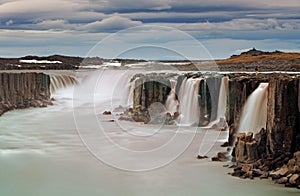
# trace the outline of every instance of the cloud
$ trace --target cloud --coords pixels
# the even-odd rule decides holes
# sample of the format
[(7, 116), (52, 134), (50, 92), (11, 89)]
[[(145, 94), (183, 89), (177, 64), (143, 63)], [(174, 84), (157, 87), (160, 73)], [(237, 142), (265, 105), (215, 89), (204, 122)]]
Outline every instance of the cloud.
[[(230, 0), (160, 0), (39, 0), (0, 0), (0, 25), (1, 55), (11, 48), (11, 54), (18, 48), (26, 51), (26, 49), (40, 54), (55, 51), (55, 47), (64, 49), (68, 52), (81, 53), (105, 35), (124, 29), (144, 24), (168, 26), (187, 32), (200, 40), (210, 40), (211, 46), (218, 50), (227, 50), (233, 52), (238, 49), (252, 47), (260, 41), (269, 48), (276, 47), (264, 40), (278, 40), (274, 43), (287, 49), (298, 46), (289, 42), (299, 40), (300, 26), (299, 0), (281, 1), (267, 0), (263, 1), (259, 0), (246, 1)], [(87, 46), (83, 50), (80, 46), (81, 52), (78, 52), (76, 44)], [(170, 41), (170, 38), (158, 38), (157, 42)], [(143, 42), (145, 38), (141, 36), (138, 41)], [(228, 40), (219, 43), (213, 40)], [(288, 42), (289, 46), (284, 46), (284, 41)], [(246, 40), (239, 43), (234, 40)], [(233, 45), (221, 46), (224, 43)], [(48, 44), (49, 49), (45, 49)]]
[(169, 9), (171, 8), (170, 4), (171, 0), (153, 0), (149, 1), (141, 0), (110, 0), (103, 4), (102, 0), (94, 0), (89, 2), (97, 8), (97, 5), (103, 5), (100, 7), (98, 7), (99, 10), (107, 12), (116, 11), (120, 11), (120, 12), (124, 11), (126, 12), (134, 10), (162, 10)]
[(280, 31), (287, 30), (300, 30), (300, 22), (298, 21), (282, 21), (280, 22), (274, 18), (264, 19), (242, 18), (238, 18), (240, 19), (234, 19), (229, 21), (219, 22), (209, 22), (209, 21), (197, 23), (155, 23), (157, 24), (169, 26), (180, 29), (184, 31), (248, 31), (269, 30), (276, 30)]
[(13, 24), (14, 23), (13, 20), (9, 20), (4, 23), (8, 26), (9, 26)]
[(111, 17), (103, 19), (103, 20), (90, 23), (87, 24), (82, 27), (79, 28), (82, 30), (84, 30), (90, 32), (99, 32), (116, 31), (132, 27), (140, 25), (142, 25), (142, 22), (138, 21), (134, 21), (128, 18), (123, 17), (116, 15), (111, 16)]

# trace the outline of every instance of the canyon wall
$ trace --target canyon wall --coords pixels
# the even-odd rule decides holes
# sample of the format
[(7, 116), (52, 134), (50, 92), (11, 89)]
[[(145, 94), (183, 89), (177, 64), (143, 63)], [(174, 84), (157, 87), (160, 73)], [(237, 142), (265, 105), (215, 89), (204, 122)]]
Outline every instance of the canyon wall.
[(286, 75), (282, 75), (279, 77), (271, 77), (269, 82), (268, 101), (268, 113), (267, 128), (269, 139), (269, 145), (270, 153), (275, 156), (280, 156), (283, 152), (291, 155), (300, 149), (299, 111), (299, 87), (299, 77), (293, 77)]
[(51, 103), (50, 98), (50, 76), (40, 73), (6, 73), (2, 72), (4, 73), (0, 73), (0, 115), (7, 111), (15, 109), (21, 109), (31, 107), (45, 107)]
[[(134, 113), (139, 113), (143, 116), (142, 119), (147, 119), (144, 117), (149, 114), (142, 115), (143, 112), (145, 114), (150, 105), (154, 103), (160, 103), (164, 105), (169, 94), (172, 89), (170, 79), (175, 76), (177, 77), (176, 82), (174, 89), (176, 95), (176, 99), (180, 102), (178, 98), (179, 92), (182, 84), (184, 80), (202, 78), (199, 82), (199, 89), (195, 91), (197, 91), (196, 96), (198, 96), (198, 102), (200, 110), (199, 115), (199, 121), (198, 125), (203, 126), (207, 125), (211, 120), (215, 120), (217, 116), (219, 90), (221, 82), (221, 77), (218, 75), (214, 76), (210, 75), (203, 75), (200, 73), (188, 73), (183, 75), (171, 74), (161, 74), (163, 75), (154, 74), (144, 75), (140, 74), (134, 77), (135, 83), (135, 88), (134, 92), (133, 105)], [(134, 121), (144, 121), (135, 116)], [(184, 106), (181, 107), (188, 107), (183, 104), (188, 104), (186, 103), (180, 103)], [(182, 96), (190, 96), (185, 94)]]
[[(277, 74), (255, 74), (231, 73), (226, 75), (230, 78), (226, 112), (226, 119), (229, 126), (229, 144), (233, 146), (237, 133), (243, 107), (247, 99), (260, 83), (269, 83), (268, 92), (267, 118), (266, 135), (266, 140), (263, 145), (264, 150), (260, 152), (272, 157), (276, 157), (284, 153), (291, 155), (295, 152), (300, 149), (299, 112), (300, 95), (299, 75)], [(185, 78), (204, 78), (200, 81), (198, 97), (200, 109), (200, 113), (199, 126), (207, 125), (209, 120), (214, 120), (217, 112), (220, 80), (224, 75), (203, 75), (200, 73), (189, 73), (177, 76), (177, 83), (175, 89), (177, 95), (179, 94), (180, 88)], [(134, 93), (134, 101), (133, 108), (142, 108), (145, 112), (152, 103), (157, 102), (164, 104), (171, 89), (169, 79), (171, 76), (170, 74), (160, 75), (151, 74), (153, 75), (140, 75), (136, 81), (136, 87)], [(247, 153), (245, 150), (243, 161), (247, 160)]]
[(268, 83), (267, 116), (266, 129), (261, 129), (259, 133), (254, 134), (250, 132), (246, 133), (237, 133), (237, 139), (234, 145), (233, 156), (236, 162), (236, 165), (231, 175), (243, 178), (255, 178), (253, 177), (266, 178), (271, 177), (277, 184), (283, 184), (287, 187), (296, 187), (300, 188), (300, 131), (299, 126), (300, 116), (299, 118), (300, 88), (299, 75), (275, 74), (268, 74)]
[[(264, 157), (268, 157), (272, 159), (275, 159), (279, 157), (292, 157), (295, 152), (300, 150), (299, 109), (299, 101), (300, 97), (299, 86), (299, 76), (295, 75), (281, 74), (265, 74), (267, 75), (251, 76), (240, 78), (230, 80), (231, 86), (229, 96), (230, 97), (228, 107), (229, 108), (227, 116), (228, 122), (231, 126), (230, 135), (229, 139), (232, 145), (236, 135), (239, 138), (235, 144), (238, 153), (235, 154), (235, 158), (240, 162), (251, 161)], [(262, 130), (257, 136), (256, 138), (251, 138), (246, 141), (245, 135), (241, 134), (237, 135), (237, 127), (239, 124), (239, 118), (241, 114), (241, 110), (247, 98), (260, 82), (268, 82), (267, 119), (266, 130)], [(248, 157), (246, 146), (247, 144), (256, 146), (252, 150), (257, 156)], [(257, 149), (263, 149), (261, 151)]]

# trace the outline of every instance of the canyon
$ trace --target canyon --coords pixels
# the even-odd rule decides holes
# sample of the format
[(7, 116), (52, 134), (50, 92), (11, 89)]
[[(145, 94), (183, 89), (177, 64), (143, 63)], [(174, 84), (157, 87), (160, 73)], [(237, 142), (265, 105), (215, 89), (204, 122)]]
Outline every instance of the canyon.
[[(299, 129), (300, 95), (300, 85), (299, 80), (300, 76), (299, 72), (263, 72), (261, 65), (259, 70), (254, 71), (256, 63), (252, 63), (249, 68), (252, 72), (238, 71), (184, 71), (156, 70), (146, 71), (139, 69), (123, 68), (101, 69), (100, 79), (105, 78), (102, 88), (96, 94), (93, 90), (97, 89), (98, 75), (97, 71), (84, 70), (83, 68), (73, 71), (71, 75), (58, 72), (54, 74), (46, 71), (26, 70), (18, 71), (1, 71), (0, 76), (0, 115), (11, 110), (35, 107), (46, 107), (52, 105), (66, 102), (74, 108), (68, 110), (75, 110), (72, 114), (76, 116), (76, 104), (72, 100), (82, 99), (89, 102), (84, 104), (80, 102), (78, 115), (84, 115), (87, 109), (91, 109), (91, 117), (81, 116), (88, 122), (93, 119), (95, 114), (100, 115), (103, 111), (107, 111), (105, 121), (99, 120), (101, 124), (117, 122), (122, 128), (124, 121), (133, 121), (133, 126), (138, 125), (151, 132), (150, 128), (162, 126), (168, 130), (184, 127), (191, 129), (198, 127), (202, 130), (228, 132), (227, 141), (222, 145), (227, 153), (223, 153), (223, 157), (212, 160), (225, 161), (231, 155), (234, 169), (229, 174), (243, 178), (271, 178), (280, 184), (284, 184), (288, 187), (300, 187), (299, 169), (300, 133)], [(115, 93), (121, 101), (112, 108), (107, 108), (109, 104), (108, 97), (112, 100), (116, 98), (106, 94), (112, 82), (120, 84)], [(52, 98), (58, 90), (70, 87), (81, 88), (80, 93), (59, 94), (58, 101)], [(253, 51), (240, 55), (246, 58), (251, 58), (270, 55)], [(54, 58), (46, 59), (36, 59), (42, 61), (54, 61), (48, 66), (60, 66), (59, 59)], [(233, 56), (231, 62), (230, 66), (239, 62), (238, 57)], [(94, 103), (100, 95), (99, 100), (105, 100), (105, 104), (98, 105)], [(31, 69), (41, 68), (39, 64), (35, 64)], [(111, 81), (111, 78), (116, 76), (121, 80)], [(208, 154), (198, 154), (198, 157), (206, 157)], [(61, 69), (76, 69), (62, 66)], [(122, 64), (133, 63), (128, 60)], [(283, 55), (277, 52), (271, 55)], [(31, 56), (23, 60), (32, 60)], [(92, 91), (86, 94), (87, 89)], [(213, 139), (207, 141), (214, 143)], [(77, 69), (80, 63), (76, 63)], [(292, 68), (286, 70), (296, 70)]]

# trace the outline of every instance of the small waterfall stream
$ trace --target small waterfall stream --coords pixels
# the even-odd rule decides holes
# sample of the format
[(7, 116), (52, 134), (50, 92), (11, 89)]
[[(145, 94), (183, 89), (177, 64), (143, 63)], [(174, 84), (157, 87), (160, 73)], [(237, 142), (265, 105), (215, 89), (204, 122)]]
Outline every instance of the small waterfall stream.
[(226, 117), (227, 99), (227, 97), (229, 93), (229, 77), (227, 76), (222, 77), (222, 79), (219, 94), (218, 102), (217, 115), (217, 120), (216, 118), (217, 123), (216, 123), (218, 127), (225, 127), (227, 126)]
[(170, 80), (171, 84), (171, 89), (170, 93), (167, 98), (165, 105), (166, 109), (166, 111), (173, 115), (176, 111), (177, 113), (179, 108), (179, 103), (176, 97), (176, 88), (177, 82), (177, 78), (177, 77)]
[(51, 93), (55, 92), (60, 89), (75, 85), (78, 83), (75, 77), (67, 75), (51, 75), (50, 78), (50, 91)]
[(228, 88), (229, 78), (226, 76), (225, 75), (222, 79), (220, 89), (218, 102), (217, 119), (225, 118), (227, 102), (227, 98), (229, 89)]
[(254, 92), (250, 95), (245, 104), (242, 113), (238, 129), (238, 132), (248, 132), (250, 131), (254, 133), (260, 132), (261, 128), (266, 128), (267, 116), (267, 109), (268, 83), (260, 83), (260, 84)]
[(202, 80), (204, 79), (200, 78), (185, 78), (182, 83), (179, 92), (178, 97), (180, 104), (180, 115), (179, 122), (178, 124), (186, 126), (198, 125), (200, 116), (200, 109), (198, 99), (198, 91), (201, 79)]

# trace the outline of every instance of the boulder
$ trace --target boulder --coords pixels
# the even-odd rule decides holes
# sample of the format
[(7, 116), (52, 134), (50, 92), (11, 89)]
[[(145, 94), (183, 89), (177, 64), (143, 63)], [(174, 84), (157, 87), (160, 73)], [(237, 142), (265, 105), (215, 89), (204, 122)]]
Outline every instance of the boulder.
[(299, 166), (300, 168), (300, 151), (298, 151), (294, 153), (295, 165)]
[(247, 159), (247, 161), (252, 162), (256, 161), (258, 159), (257, 148), (257, 142), (255, 141), (248, 141), (250, 142), (246, 142)]
[(278, 176), (276, 175), (284, 176), (288, 175), (290, 172), (289, 167), (288, 169), (287, 165), (285, 165), (278, 170), (274, 172), (270, 173), (270, 176)]
[(281, 184), (285, 184), (290, 180), (286, 177), (283, 177), (274, 181), (276, 182), (275, 183)]
[(293, 174), (289, 179), (289, 183), (293, 185), (294, 185), (298, 184), (300, 179), (299, 178), (299, 174)]
[(111, 115), (112, 114), (111, 111), (105, 111), (101, 114), (106, 115)]

